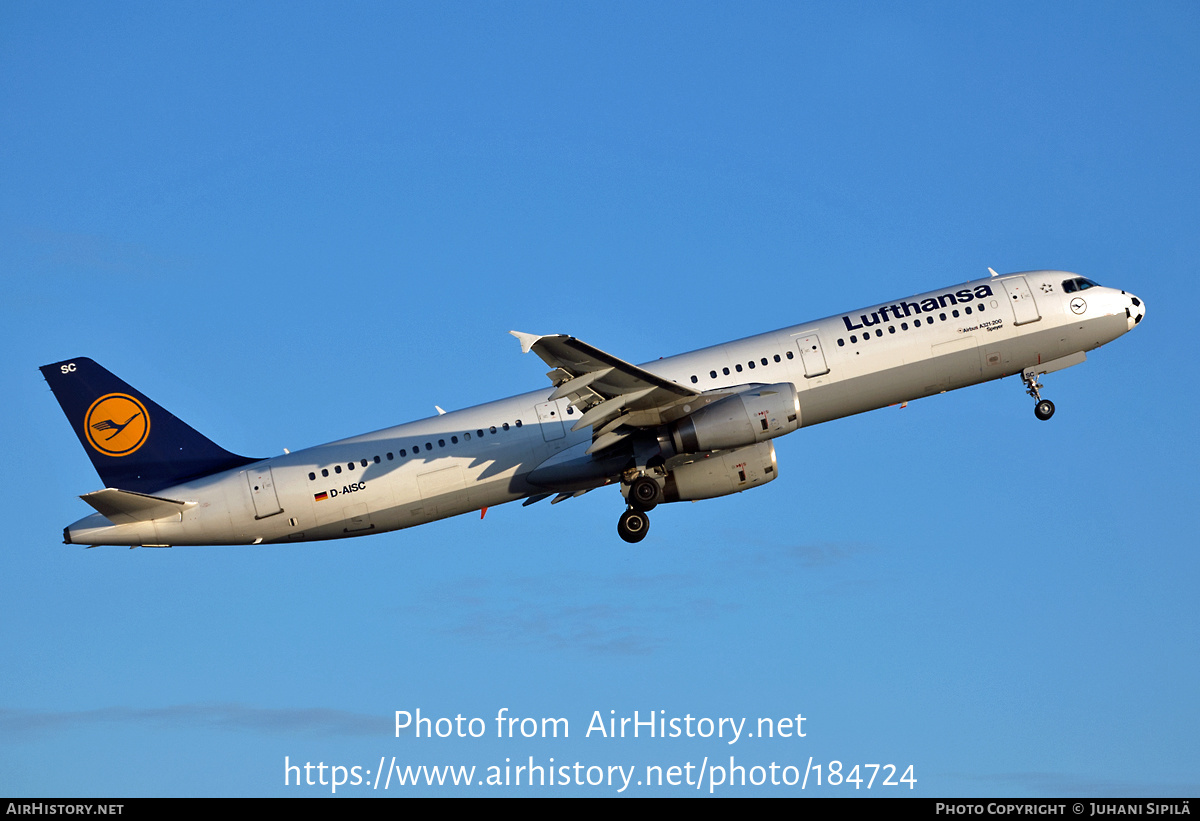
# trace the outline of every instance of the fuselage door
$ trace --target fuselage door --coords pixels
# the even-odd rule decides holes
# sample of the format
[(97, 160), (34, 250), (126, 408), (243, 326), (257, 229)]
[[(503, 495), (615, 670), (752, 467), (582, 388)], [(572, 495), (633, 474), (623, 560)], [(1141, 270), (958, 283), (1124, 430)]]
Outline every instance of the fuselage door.
[(345, 522), (344, 533), (355, 533), (374, 529), (374, 525), (371, 520), (368, 507), (364, 502), (354, 505), (344, 506), (343, 512)]
[(1014, 313), (1014, 324), (1019, 325), (1031, 323), (1040, 320), (1040, 314), (1033, 295), (1025, 277), (1019, 276), (1004, 279), (1003, 283)]
[(545, 402), (535, 405), (535, 411), (539, 421), (539, 425), (545, 441), (550, 441), (561, 438), (565, 435), (562, 417), (562, 408), (558, 402)]
[(820, 376), (828, 373), (829, 371), (817, 333), (812, 333), (807, 335), (795, 337), (797, 345), (804, 368), (805, 376), (809, 378)]
[(255, 510), (257, 519), (262, 519), (282, 512), (275, 489), (270, 465), (258, 466), (244, 471)]

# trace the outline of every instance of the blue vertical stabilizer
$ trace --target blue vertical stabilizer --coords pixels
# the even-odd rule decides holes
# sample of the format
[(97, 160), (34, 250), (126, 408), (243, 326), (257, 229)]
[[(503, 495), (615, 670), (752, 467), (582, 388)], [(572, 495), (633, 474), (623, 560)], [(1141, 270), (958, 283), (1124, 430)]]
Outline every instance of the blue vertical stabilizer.
[(259, 461), (228, 452), (90, 359), (82, 357), (40, 367), (41, 371), (106, 486), (141, 493), (148, 493), (196, 478)]

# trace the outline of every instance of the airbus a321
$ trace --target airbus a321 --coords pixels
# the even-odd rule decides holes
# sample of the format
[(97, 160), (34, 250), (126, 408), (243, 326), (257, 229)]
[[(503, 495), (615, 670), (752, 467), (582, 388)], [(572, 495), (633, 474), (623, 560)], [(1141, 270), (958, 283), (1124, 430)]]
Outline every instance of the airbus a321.
[(90, 359), (79, 357), (40, 368), (106, 487), (80, 497), (97, 511), (64, 529), (65, 544), (145, 546), (252, 544), (343, 538), (397, 530), (517, 500), (558, 502), (607, 485), (618, 485), (625, 502), (617, 532), (626, 542), (639, 542), (649, 532), (648, 512), (661, 503), (702, 500), (740, 492), (777, 479), (774, 439), (799, 428), (1019, 373), (1039, 420), (1051, 418), (1055, 405), (1041, 397), (1039, 377), (1083, 362), (1089, 352), (1133, 329), (1145, 317), (1145, 304), (1135, 296), (1062, 271), (1030, 271), (980, 279), (639, 365), (632, 364), (570, 336), (514, 333), (525, 352), (532, 352), (547, 364), (550, 385), (532, 392), (261, 460), (228, 452)]

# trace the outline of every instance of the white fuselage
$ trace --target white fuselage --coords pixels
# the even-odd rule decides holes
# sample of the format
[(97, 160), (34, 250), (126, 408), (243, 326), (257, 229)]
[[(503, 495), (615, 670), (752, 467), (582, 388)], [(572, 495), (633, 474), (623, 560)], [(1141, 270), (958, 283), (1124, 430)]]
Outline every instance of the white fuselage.
[[(164, 519), (116, 525), (97, 513), (68, 527), (68, 541), (78, 544), (160, 545), (241, 544), (341, 538), (399, 529), (532, 496), (598, 486), (620, 478), (586, 471), (555, 486), (531, 484), (530, 475), (547, 460), (583, 460), (592, 429), (569, 430), (580, 416), (565, 398), (550, 403), (553, 385), (543, 389), (279, 456), (153, 493), (157, 496), (196, 503)], [(1139, 300), (1119, 290), (1094, 286), (1080, 293), (1064, 293), (1062, 283), (1076, 275), (1057, 271), (1038, 271), (987, 278), (646, 363), (642, 369), (701, 392), (757, 383), (793, 383), (797, 389), (802, 427), (1002, 377), (1097, 348), (1130, 330), (1145, 310)]]

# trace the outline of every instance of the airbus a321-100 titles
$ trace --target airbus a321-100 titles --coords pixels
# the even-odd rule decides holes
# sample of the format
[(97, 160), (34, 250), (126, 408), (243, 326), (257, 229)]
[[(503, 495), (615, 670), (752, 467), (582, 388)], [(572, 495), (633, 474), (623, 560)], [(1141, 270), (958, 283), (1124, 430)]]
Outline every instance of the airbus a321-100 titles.
[(628, 543), (642, 540), (649, 528), (648, 512), (661, 503), (715, 498), (765, 484), (778, 476), (773, 439), (799, 428), (1015, 374), (1022, 378), (1038, 419), (1049, 420), (1055, 407), (1040, 395), (1039, 376), (1085, 361), (1086, 353), (1132, 330), (1146, 314), (1138, 297), (1062, 271), (1032, 271), (984, 278), (636, 366), (570, 336), (515, 333), (524, 352), (533, 352), (549, 366), (549, 387), (434, 417), (266, 459), (247, 458), (225, 450), (88, 358), (74, 358), (40, 368), (106, 487), (80, 497), (97, 511), (64, 529), (66, 544), (147, 546), (249, 544), (344, 538), (400, 529), (521, 499), (527, 505), (553, 496), (554, 503), (615, 483), (627, 502), (617, 530)]

